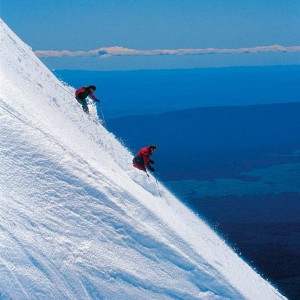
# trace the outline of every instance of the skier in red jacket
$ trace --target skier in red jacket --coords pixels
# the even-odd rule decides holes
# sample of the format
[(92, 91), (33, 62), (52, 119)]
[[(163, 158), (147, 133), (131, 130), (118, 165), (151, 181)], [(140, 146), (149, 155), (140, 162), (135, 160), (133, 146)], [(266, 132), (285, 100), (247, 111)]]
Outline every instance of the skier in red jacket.
[(154, 172), (156, 170), (150, 165), (155, 163), (154, 162), (154, 161), (150, 159), (151, 156), (156, 149), (157, 148), (155, 145), (151, 145), (151, 146), (144, 147), (140, 149), (136, 155), (133, 160), (133, 166), (140, 170), (142, 170), (146, 172), (146, 167), (152, 172)]
[(89, 95), (94, 101), (99, 102), (101, 101), (99, 100), (95, 97), (94, 92), (96, 90), (96, 86), (92, 85), (89, 86), (85, 86), (80, 88), (75, 91), (75, 96), (77, 101), (81, 104), (84, 111), (84, 112), (89, 113), (89, 111), (86, 99)]

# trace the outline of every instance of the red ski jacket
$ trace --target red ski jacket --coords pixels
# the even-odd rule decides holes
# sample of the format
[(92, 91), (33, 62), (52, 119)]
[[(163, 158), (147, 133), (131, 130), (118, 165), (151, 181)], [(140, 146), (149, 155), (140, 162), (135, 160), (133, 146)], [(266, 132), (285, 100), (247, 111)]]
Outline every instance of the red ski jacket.
[(91, 96), (93, 99), (93, 100), (97, 101), (97, 99), (94, 94), (94, 92), (92, 88), (88, 89), (88, 87), (82, 87), (78, 89), (77, 89), (75, 93), (76, 98), (83, 99), (81, 100), (86, 99), (87, 96)]
[(150, 167), (150, 158), (152, 154), (150, 150), (150, 147), (144, 147), (140, 149), (136, 155), (137, 156), (143, 158), (144, 164), (145, 166)]

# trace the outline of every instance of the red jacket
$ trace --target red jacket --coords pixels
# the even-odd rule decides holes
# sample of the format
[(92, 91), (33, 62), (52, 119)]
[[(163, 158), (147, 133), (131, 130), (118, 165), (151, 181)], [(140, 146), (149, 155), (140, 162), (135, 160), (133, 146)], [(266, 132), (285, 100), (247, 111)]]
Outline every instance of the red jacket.
[(97, 99), (94, 94), (94, 92), (92, 88), (88, 89), (87, 87), (82, 87), (78, 89), (77, 89), (75, 93), (75, 96), (78, 98), (83, 100), (84, 99), (88, 96), (90, 96), (96, 101)]
[(144, 147), (140, 149), (136, 155), (137, 156), (143, 158), (144, 162), (144, 165), (148, 167), (150, 167), (150, 158), (152, 154), (150, 151), (150, 147)]

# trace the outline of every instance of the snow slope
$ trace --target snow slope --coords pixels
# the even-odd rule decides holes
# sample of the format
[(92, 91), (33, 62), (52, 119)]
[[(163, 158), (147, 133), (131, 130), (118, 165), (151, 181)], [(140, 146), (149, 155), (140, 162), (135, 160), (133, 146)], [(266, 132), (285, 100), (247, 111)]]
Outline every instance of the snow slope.
[(235, 253), (202, 221), (159, 184), (160, 198), (154, 177), (149, 179), (141, 172), (133, 169), (131, 165), (132, 155), (112, 134), (84, 113), (72, 95), (75, 89), (63, 85), (37, 58), (33, 53), (7, 26), (4, 22), (0, 21), (1, 40), (0, 49), (1, 64), (0, 117), (0, 199), (1, 203), (0, 218), (0, 298), (5, 299), (262, 299), (286, 299), (279, 292), (253, 270)]

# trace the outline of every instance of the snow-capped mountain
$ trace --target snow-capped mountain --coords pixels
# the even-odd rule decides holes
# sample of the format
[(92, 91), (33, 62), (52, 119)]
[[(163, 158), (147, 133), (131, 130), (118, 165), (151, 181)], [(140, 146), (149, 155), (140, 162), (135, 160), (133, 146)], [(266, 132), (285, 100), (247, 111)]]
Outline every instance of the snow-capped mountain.
[[(95, 121), (95, 109), (88, 117), (74, 98), (74, 88), (64, 85), (53, 75), (24, 43), (0, 20), (1, 37), (0, 52), (1, 65), (0, 116), (0, 204), (0, 299), (7, 299), (256, 299), (286, 299), (277, 290), (250, 267), (204, 222), (172, 195), (160, 182), (157, 186), (154, 176), (149, 178), (142, 172), (132, 168), (132, 153), (99, 123)], [(154, 156), (159, 154), (159, 147)]]

